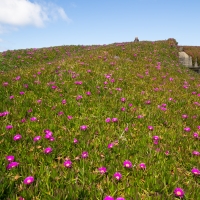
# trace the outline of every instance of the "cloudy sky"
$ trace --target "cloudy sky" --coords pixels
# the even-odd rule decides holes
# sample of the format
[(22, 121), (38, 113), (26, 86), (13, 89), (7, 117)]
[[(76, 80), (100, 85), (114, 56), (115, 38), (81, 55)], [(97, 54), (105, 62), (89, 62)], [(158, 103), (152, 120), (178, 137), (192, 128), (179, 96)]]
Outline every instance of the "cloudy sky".
[(187, 45), (200, 46), (200, 30), (199, 21), (200, 17), (199, 12), (200, 4), (200, 0), (0, 0), (0, 52), (7, 50), (32, 48), (36, 48), (74, 44), (75, 45), (108, 44), (118, 42), (126, 42), (133, 41), (136, 36), (141, 40), (147, 40), (151, 41), (160, 40), (164, 40), (170, 38), (175, 38), (179, 45)]

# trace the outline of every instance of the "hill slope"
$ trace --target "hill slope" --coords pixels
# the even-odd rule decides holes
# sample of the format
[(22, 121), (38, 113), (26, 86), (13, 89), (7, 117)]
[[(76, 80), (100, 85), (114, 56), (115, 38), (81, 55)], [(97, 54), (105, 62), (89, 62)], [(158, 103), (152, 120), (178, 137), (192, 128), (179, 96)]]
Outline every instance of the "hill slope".
[[(1, 199), (15, 199), (20, 196), (29, 199), (101, 199), (107, 196), (122, 197), (129, 199), (172, 199), (182, 194), (177, 192), (176, 188), (182, 188), (187, 199), (198, 200), (200, 192), (200, 183), (199, 176), (194, 174), (193, 168), (200, 169), (199, 150), (200, 116), (199, 112), (200, 100), (200, 76), (178, 64), (178, 50), (175, 40), (170, 39), (163, 41), (113, 44), (104, 46), (69, 46), (10, 51), (3, 53), (3, 63), (0, 76), (1, 80), (0, 91), (0, 174), (1, 180), (0, 195)], [(10, 165), (5, 156), (13, 155), (16, 163)], [(34, 177), (30, 181), (30, 186), (25, 179), (30, 176)], [(117, 177), (116, 172), (122, 174)]]

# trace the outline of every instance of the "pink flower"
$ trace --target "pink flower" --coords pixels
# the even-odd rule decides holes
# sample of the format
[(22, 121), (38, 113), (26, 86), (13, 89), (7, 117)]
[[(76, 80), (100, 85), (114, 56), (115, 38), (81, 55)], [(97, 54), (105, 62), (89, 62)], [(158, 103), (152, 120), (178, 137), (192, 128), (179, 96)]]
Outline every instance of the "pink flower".
[(117, 172), (114, 174), (114, 178), (118, 180), (120, 180), (122, 177), (121, 173)]
[(21, 139), (23, 137), (19, 134), (16, 134), (13, 138), (14, 141), (17, 141)]
[(174, 195), (178, 197), (183, 198), (184, 197), (184, 193), (183, 189), (179, 188), (176, 188), (174, 191)]
[(154, 129), (153, 126), (148, 126), (148, 129), (152, 131)]
[(44, 153), (47, 154), (51, 153), (52, 152), (52, 148), (51, 147), (47, 147), (49, 148), (44, 149)]
[(111, 121), (110, 117), (109, 119), (108, 117), (105, 121), (106, 123), (110, 123)]
[(194, 168), (190, 171), (195, 175), (200, 175), (200, 170), (196, 168)]
[(78, 143), (78, 141), (75, 137), (73, 142), (75, 143), (73, 144), (76, 144)]
[(118, 119), (116, 118), (112, 118), (112, 122), (118, 122)]
[(87, 130), (88, 126), (86, 125), (82, 125), (81, 127), (80, 125), (80, 130), (85, 130), (83, 131)]
[(82, 154), (82, 158), (87, 158), (88, 156), (88, 152), (84, 151)]
[(106, 167), (101, 167), (99, 168), (98, 169), (101, 174), (103, 174), (107, 172), (107, 171)]
[(33, 140), (35, 141), (35, 142), (40, 140), (41, 138), (41, 136), (36, 136), (36, 138), (35, 136)]
[(30, 176), (28, 178), (27, 176), (24, 180), (24, 184), (27, 184), (25, 185), (30, 184), (34, 182), (34, 177)]
[(184, 131), (189, 132), (190, 132), (191, 128), (190, 130), (190, 127), (186, 127), (185, 126)]
[(195, 132), (193, 135), (194, 138), (198, 138), (199, 137), (198, 133)]
[(64, 166), (67, 168), (71, 168), (72, 166), (72, 162), (69, 160), (67, 160), (64, 162)]
[(66, 100), (64, 98), (62, 101), (62, 104), (66, 104)]
[(73, 117), (71, 116), (67, 116), (67, 117), (70, 121)]
[(7, 158), (6, 159), (10, 162), (14, 161), (14, 156), (10, 155), (5, 157)]
[(38, 119), (36, 117), (32, 117), (31, 119), (30, 117), (30, 121), (36, 121)]
[(127, 160), (126, 159), (123, 163), (124, 167), (129, 168), (133, 167), (132, 166), (132, 165), (131, 161)]
[(139, 165), (141, 169), (146, 169), (146, 167), (145, 163), (140, 163), (140, 165)]
[(121, 102), (126, 102), (126, 98), (122, 97), (124, 98), (121, 98)]

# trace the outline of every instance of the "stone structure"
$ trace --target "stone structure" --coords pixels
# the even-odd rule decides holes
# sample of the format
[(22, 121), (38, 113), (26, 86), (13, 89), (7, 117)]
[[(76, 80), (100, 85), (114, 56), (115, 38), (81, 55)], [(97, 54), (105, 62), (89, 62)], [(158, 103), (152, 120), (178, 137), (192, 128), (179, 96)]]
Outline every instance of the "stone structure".
[(137, 38), (136, 36), (134, 42), (139, 42), (138, 36)]
[(179, 52), (179, 60), (181, 64), (187, 67), (192, 67), (192, 57), (187, 54), (184, 52)]
[(198, 68), (197, 57), (194, 65), (195, 68)]

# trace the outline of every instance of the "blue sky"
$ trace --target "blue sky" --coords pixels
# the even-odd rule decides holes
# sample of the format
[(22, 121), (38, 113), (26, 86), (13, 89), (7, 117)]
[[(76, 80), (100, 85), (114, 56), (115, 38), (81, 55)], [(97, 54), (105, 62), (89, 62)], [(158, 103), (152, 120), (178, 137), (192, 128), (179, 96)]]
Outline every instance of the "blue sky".
[(200, 46), (200, 36), (199, 16), (200, 0), (0, 0), (0, 52), (7, 50), (45, 47), (65, 45), (79, 45), (108, 44), (118, 42), (128, 42), (133, 41), (136, 36), (142, 41), (149, 41), (164, 40), (170, 38), (175, 38), (179, 45), (183, 45)]

